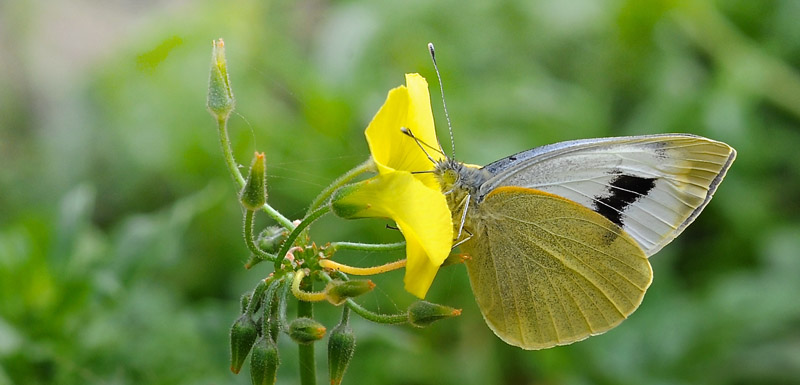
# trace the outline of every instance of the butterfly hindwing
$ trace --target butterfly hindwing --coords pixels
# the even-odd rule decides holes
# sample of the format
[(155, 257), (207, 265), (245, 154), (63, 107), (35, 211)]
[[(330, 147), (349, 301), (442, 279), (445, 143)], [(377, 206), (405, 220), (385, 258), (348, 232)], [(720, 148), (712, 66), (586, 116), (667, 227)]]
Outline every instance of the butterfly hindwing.
[(646, 256), (636, 242), (612, 221), (590, 209), (563, 198), (544, 192), (520, 187), (500, 187), (488, 194), (478, 208), (470, 211), (466, 222), (473, 234), (471, 239), (461, 246), (470, 257), (467, 266), (473, 291), (485, 319), (494, 332), (507, 343), (527, 349), (540, 349), (571, 343), (608, 330), (617, 325), (637, 308), (652, 279), (652, 272)]
[(635, 239), (648, 255), (654, 254), (683, 231), (707, 204), (737, 153), (726, 144), (701, 137), (683, 134), (641, 136), (580, 140), (547, 145), (504, 158), (483, 168), (490, 177), (478, 188), (479, 201), (500, 186), (521, 186), (540, 190), (564, 197), (593, 210), (620, 226)]

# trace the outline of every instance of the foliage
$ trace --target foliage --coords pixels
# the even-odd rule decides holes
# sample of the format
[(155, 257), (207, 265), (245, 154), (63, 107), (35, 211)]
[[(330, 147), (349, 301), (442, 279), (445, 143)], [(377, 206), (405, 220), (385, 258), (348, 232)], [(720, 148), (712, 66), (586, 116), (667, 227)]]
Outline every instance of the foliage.
[[(6, 2), (0, 8), (0, 203), (0, 384), (148, 383), (152, 384), (247, 383), (248, 378), (229, 373), (227, 334), (241, 294), (264, 274), (243, 269), (248, 253), (240, 238), (241, 215), (219, 149), (214, 125), (205, 109), (209, 41), (225, 36), (232, 83), (236, 86), (237, 110), (229, 122), (236, 158), (245, 163), (256, 148), (266, 151), (270, 200), (292, 218), (300, 217), (317, 192), (333, 178), (360, 163), (368, 153), (362, 131), (390, 88), (400, 83), (399, 73), (416, 72), (435, 80), (424, 45), (435, 42), (460, 160), (479, 165), (536, 145), (577, 138), (684, 131), (723, 140), (738, 149), (739, 157), (709, 207), (680, 238), (652, 259), (655, 279), (640, 309), (617, 329), (574, 345), (530, 353), (504, 345), (486, 328), (471, 297), (463, 267), (442, 269), (427, 298), (464, 309), (459, 319), (420, 330), (404, 326), (374, 328), (356, 317), (350, 320), (359, 342), (344, 383), (417, 384), (624, 383), (791, 383), (800, 377), (800, 308), (797, 304), (800, 239), (800, 82), (797, 68), (800, 61), (800, 7), (794, 0), (618, 1), (373, 2), (245, 2), (150, 3), (146, 5)], [(344, 226), (322, 219), (314, 230), (318, 239), (401, 240), (378, 219)], [(362, 302), (388, 312), (406, 307), (416, 299), (403, 291), (401, 273), (390, 273)], [(277, 371), (287, 383), (298, 383), (296, 362), (285, 358)], [(349, 261), (388, 262), (399, 255), (352, 253)], [(332, 328), (341, 314), (320, 312), (317, 318)], [(438, 128), (446, 127), (440, 104), (433, 96)], [(279, 340), (282, 353), (297, 348)]]

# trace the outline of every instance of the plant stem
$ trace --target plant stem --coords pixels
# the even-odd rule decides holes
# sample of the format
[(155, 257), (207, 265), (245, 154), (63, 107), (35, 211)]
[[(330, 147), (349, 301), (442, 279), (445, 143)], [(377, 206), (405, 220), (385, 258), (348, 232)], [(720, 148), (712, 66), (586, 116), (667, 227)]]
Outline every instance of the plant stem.
[(223, 152), (224, 159), (228, 168), (229, 173), (240, 190), (245, 185), (245, 181), (239, 170), (233, 155), (227, 129), (227, 117), (225, 118), (218, 118), (217, 122), (218, 126), (220, 142)]
[(408, 322), (408, 317), (407, 313), (391, 314), (381, 314), (375, 313), (363, 307), (351, 299), (347, 299), (346, 302), (347, 306), (357, 314), (363, 318), (370, 321), (383, 324), (400, 324)]
[(290, 220), (284, 216), (279, 212), (272, 207), (267, 203), (261, 209), (266, 213), (283, 227), (290, 230), (295, 227), (291, 220)]
[(370, 171), (375, 169), (374, 161), (371, 158), (347, 172), (338, 178), (330, 185), (323, 190), (313, 201), (308, 210), (307, 215), (308, 215), (319, 207), (326, 203), (329, 198), (338, 188), (347, 183), (359, 175), (365, 172)]
[(331, 242), (330, 247), (334, 252), (343, 249), (365, 251), (390, 251), (399, 250), (404, 248), (406, 244), (405, 242), (401, 242), (386, 244), (372, 244), (366, 243), (344, 242)]
[[(217, 120), (220, 142), (225, 162), (229, 172), (236, 185), (238, 192), (245, 186), (245, 180), (240, 171), (233, 155), (233, 154), (227, 128), (227, 118), (220, 118)], [(271, 217), (283, 227), (287, 229), (294, 229), (292, 222), (268, 204), (265, 204), (262, 209)]]
[(249, 250), (256, 256), (261, 260), (265, 260), (274, 261), (275, 256), (266, 252), (262, 250), (255, 244), (254, 239), (253, 229), (254, 221), (254, 211), (250, 210), (245, 210), (244, 229), (244, 234), (245, 242)]
[[(299, 353), (298, 357), (299, 361), (300, 381), (301, 385), (316, 385), (316, 369), (315, 360), (314, 343), (308, 344), (298, 344)], [(313, 303), (298, 300), (297, 314), (298, 318), (304, 317), (313, 318)], [(313, 290), (313, 286), (310, 281), (303, 284), (303, 289), (309, 290)]]
[(254, 288), (247, 311), (248, 315), (252, 315), (261, 307), (264, 294), (268, 286), (269, 278), (258, 281), (258, 285)]
[(350, 307), (348, 306), (344, 306), (343, 308), (342, 315), (340, 323), (341, 324), (347, 325), (349, 321), (349, 317)]

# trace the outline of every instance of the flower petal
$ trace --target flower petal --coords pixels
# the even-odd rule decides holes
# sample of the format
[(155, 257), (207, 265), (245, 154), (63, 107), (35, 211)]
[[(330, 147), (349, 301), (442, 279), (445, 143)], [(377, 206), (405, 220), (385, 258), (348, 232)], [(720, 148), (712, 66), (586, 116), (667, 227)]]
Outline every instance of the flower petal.
[[(414, 172), (432, 170), (434, 165), (413, 138), (406, 135), (400, 130), (404, 127), (408, 128), (419, 141), (435, 148), (438, 146), (430, 104), (427, 82), (419, 74), (406, 74), (407, 86), (400, 86), (390, 91), (386, 101), (367, 128), (365, 132), (370, 151), (381, 173), (397, 170)], [(429, 187), (436, 190), (440, 188), (432, 175), (418, 174), (418, 178)], [(444, 156), (433, 150), (425, 149), (434, 160), (441, 160)]]
[(407, 290), (418, 297), (423, 298), (435, 275), (438, 268), (450, 253), (453, 236), (453, 229), (451, 215), (444, 196), (440, 191), (429, 188), (409, 172), (403, 171), (394, 171), (384, 173), (357, 184), (346, 187), (343, 194), (337, 193), (332, 202), (333, 211), (346, 218), (387, 217), (395, 221), (406, 239), (406, 249), (407, 265), (405, 281)]
[[(432, 263), (429, 258), (413, 257), (411, 256), (425, 254), (418, 243), (407, 240), (406, 255), (407, 255), (406, 272), (404, 278), (405, 290), (423, 300), (439, 269), (440, 265)], [(398, 225), (402, 229), (402, 226)]]
[[(432, 113), (429, 90), (427, 81), (420, 75), (415, 73), (405, 75), (410, 101), (409, 112), (408, 116), (409, 122), (409, 127), (417, 139), (421, 142), (435, 148), (441, 149), (441, 145), (439, 144), (435, 129), (434, 119)], [(443, 154), (430, 150), (429, 153), (436, 161), (443, 159)]]

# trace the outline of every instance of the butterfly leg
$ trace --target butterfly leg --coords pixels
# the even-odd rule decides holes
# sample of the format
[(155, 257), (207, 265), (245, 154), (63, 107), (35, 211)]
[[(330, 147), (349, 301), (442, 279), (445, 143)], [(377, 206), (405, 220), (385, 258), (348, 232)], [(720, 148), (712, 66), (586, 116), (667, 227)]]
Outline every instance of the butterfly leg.
[(469, 207), (470, 196), (468, 193), (462, 202), (462, 204), (463, 208), (460, 221), (459, 228), (457, 235), (455, 238), (457, 240), (461, 238), (462, 232), (464, 230), (464, 226), (468, 209)]
[(464, 232), (465, 232), (468, 234), (464, 239), (460, 240), (453, 245), (451, 249), (454, 249), (460, 245), (470, 240), (473, 236), (473, 235), (469, 230), (465, 229), (464, 228)]

